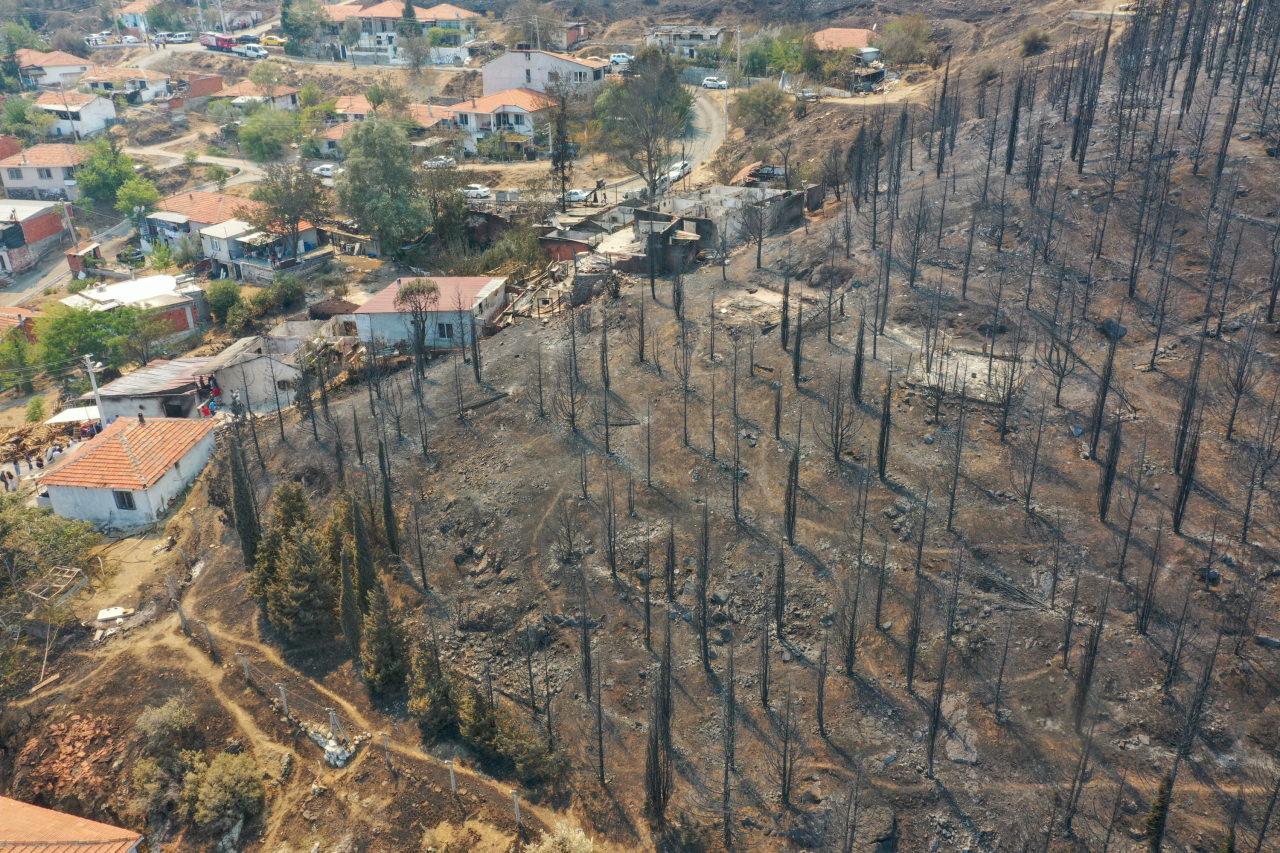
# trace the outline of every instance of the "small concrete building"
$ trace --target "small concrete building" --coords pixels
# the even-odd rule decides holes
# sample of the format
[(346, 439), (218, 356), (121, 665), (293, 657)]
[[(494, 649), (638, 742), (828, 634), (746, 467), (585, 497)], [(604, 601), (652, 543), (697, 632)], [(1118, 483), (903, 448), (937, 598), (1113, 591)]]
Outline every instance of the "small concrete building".
[[(222, 398), (221, 390), (212, 377), (208, 358), (170, 359), (155, 359), (136, 370), (100, 387), (96, 395), (103, 424), (109, 424), (118, 419), (131, 419), (140, 415), (154, 419), (197, 419), (203, 416), (202, 410), (210, 401)], [(80, 398), (87, 403), (95, 403), (95, 393), (89, 392)]]
[(105, 66), (92, 69), (81, 78), (80, 85), (99, 95), (109, 98), (121, 98), (131, 104), (149, 103), (155, 100), (168, 98), (172, 93), (169, 76), (161, 72), (147, 69), (118, 66)]
[(206, 363), (203, 369), (214, 376), (216, 384), (227, 396), (238, 392), (242, 402), (255, 413), (272, 412), (292, 404), (300, 371), (295, 364), (294, 354), (304, 341), (297, 338), (268, 335), (241, 338)]
[(66, 206), (52, 201), (6, 199), (0, 201), (0, 273), (18, 273), (35, 266), (42, 257), (74, 236)]
[(60, 302), (70, 308), (95, 311), (111, 311), (123, 307), (131, 307), (151, 312), (168, 320), (175, 335), (193, 331), (206, 316), (207, 309), (203, 291), (189, 276), (181, 277), (162, 274), (111, 284), (101, 284), (62, 298)]
[(162, 517), (204, 468), (214, 452), (216, 419), (147, 418), (140, 415), (135, 418), (120, 418), (71, 453), (67, 460), (39, 480), (53, 511), (61, 517), (86, 521), (105, 528), (133, 528), (155, 522)]
[(8, 198), (37, 199), (61, 199), (76, 201), (79, 197), (79, 190), (75, 177), (75, 172), (90, 153), (82, 146), (52, 143), (36, 144), (0, 160), (0, 181)]
[(596, 90), (603, 85), (606, 71), (610, 64), (607, 59), (576, 57), (544, 50), (514, 50), (487, 62), (481, 69), (483, 92), (486, 96), (517, 89), (530, 89), (537, 92), (546, 92), (548, 86), (562, 80), (570, 82), (581, 95)]
[(506, 304), (505, 277), (472, 276), (468, 277), (402, 277), (373, 296), (353, 312), (358, 336), (363, 341), (376, 340), (389, 345), (408, 344), (413, 340), (411, 313), (400, 308), (396, 303), (401, 287), (411, 281), (426, 280), (435, 283), (439, 293), (427, 322), (426, 347), (433, 349), (448, 349), (469, 344), (472, 317), (478, 330), (493, 320)]
[(646, 35), (646, 44), (685, 58), (694, 58), (699, 51), (720, 48), (728, 32), (724, 27), (686, 24), (658, 25)]
[(44, 808), (0, 795), (0, 851), (46, 851), (50, 853), (73, 850), (77, 853), (136, 853), (144, 838), (139, 833), (80, 817)]
[(217, 99), (228, 99), (235, 106), (244, 107), (254, 104), (262, 104), (279, 109), (295, 111), (299, 108), (298, 88), (282, 85), (271, 87), (269, 91), (247, 79), (221, 89), (210, 97)]
[(91, 67), (91, 63), (87, 60), (63, 51), (52, 51), (46, 52), (28, 48), (20, 48), (14, 52), (19, 74), (20, 82), (26, 87), (53, 88), (74, 88), (80, 76)]
[(117, 114), (113, 100), (96, 95), (73, 90), (42, 92), (34, 101), (35, 106), (53, 116), (55, 120), (50, 129), (50, 135), (56, 137), (66, 137), (77, 140), (93, 136), (105, 130), (116, 122)]

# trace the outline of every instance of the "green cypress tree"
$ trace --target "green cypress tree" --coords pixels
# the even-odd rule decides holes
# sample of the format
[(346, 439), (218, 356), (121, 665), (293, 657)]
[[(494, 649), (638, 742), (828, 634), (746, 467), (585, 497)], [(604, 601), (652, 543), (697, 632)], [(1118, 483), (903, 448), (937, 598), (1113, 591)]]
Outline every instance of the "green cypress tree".
[(238, 439), (233, 437), (229, 449), (232, 494), (232, 506), (234, 522), (242, 549), (244, 565), (248, 567), (256, 566), (256, 555), (261, 533), (253, 492)]
[(362, 657), (363, 677), (374, 694), (396, 693), (404, 687), (406, 675), (406, 640), (403, 627), (392, 611), (384, 588), (379, 584), (371, 593), (368, 613), (364, 616), (363, 633), (365, 642)]
[(350, 548), (340, 548), (338, 561), (340, 582), (339, 593), (339, 618), (344, 636), (352, 657), (353, 664), (363, 670), (366, 678), (368, 673), (364, 668), (361, 650), (361, 613), (351, 568), (353, 557)]
[(276, 577), (267, 594), (267, 616), (272, 625), (283, 634), (288, 643), (296, 644), (332, 635), (333, 615), (337, 602), (327, 565), (323, 559), (318, 538), (311, 530), (299, 530), (282, 544), (276, 564)]
[(310, 516), (308, 500), (301, 486), (296, 483), (286, 483), (278, 488), (273, 501), (271, 513), (256, 549), (256, 556), (250, 581), (250, 592), (264, 604), (268, 591), (275, 581), (276, 565), (281, 547), (297, 528), (306, 529)]
[(390, 462), (384, 441), (379, 437), (378, 451), (379, 455), (379, 465), (381, 476), (382, 509), (386, 543), (392, 553), (399, 557), (398, 522), (394, 512), (394, 507), (392, 497), (392, 483)]
[(354, 496), (348, 495), (348, 504), (347, 511), (351, 524), (351, 532), (355, 547), (357, 574), (357, 589), (363, 609), (367, 612), (370, 592), (379, 585), (375, 562), (375, 548), (369, 528), (363, 515), (356, 505)]
[(475, 685), (471, 685), (468, 690), (461, 727), (461, 734), (466, 740), (480, 755), (483, 761), (490, 764), (501, 760), (503, 755), (499, 722), (496, 710)]
[(459, 730), (460, 716), (456, 691), (452, 681), (441, 665), (434, 644), (421, 644), (414, 653), (409, 679), (408, 712), (418, 720), (424, 740), (431, 742), (456, 736)]

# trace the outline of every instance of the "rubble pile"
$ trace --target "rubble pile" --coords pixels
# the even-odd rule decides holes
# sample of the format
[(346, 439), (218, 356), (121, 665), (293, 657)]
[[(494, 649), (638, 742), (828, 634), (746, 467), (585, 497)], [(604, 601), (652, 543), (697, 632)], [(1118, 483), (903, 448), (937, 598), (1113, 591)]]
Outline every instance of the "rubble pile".
[(107, 792), (113, 788), (117, 759), (123, 754), (125, 743), (115, 736), (111, 719), (104, 716), (73, 714), (64, 722), (52, 723), (41, 733), (28, 740), (17, 757), (14, 790), (21, 791), (23, 797), (43, 802), (58, 802), (69, 796), (83, 797), (91, 792)]

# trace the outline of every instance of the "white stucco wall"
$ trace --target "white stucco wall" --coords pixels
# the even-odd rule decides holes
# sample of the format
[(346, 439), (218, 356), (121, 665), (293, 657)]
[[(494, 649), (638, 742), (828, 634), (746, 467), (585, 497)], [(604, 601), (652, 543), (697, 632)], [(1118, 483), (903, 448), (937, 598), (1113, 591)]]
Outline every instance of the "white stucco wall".
[(512, 88), (527, 88), (544, 93), (554, 74), (573, 81), (581, 92), (601, 87), (604, 81), (604, 70), (590, 68), (537, 51), (511, 51), (486, 63), (481, 69), (484, 95), (490, 95)]
[(152, 523), (165, 514), (173, 502), (206, 466), (214, 450), (214, 432), (207, 435), (157, 482), (149, 490), (133, 491), (135, 510), (121, 510), (116, 507), (113, 490), (50, 485), (47, 489), (52, 510), (62, 517), (87, 521), (101, 527), (126, 529)]
[[(100, 409), (104, 425), (109, 424), (118, 417), (122, 417), (136, 419), (140, 410), (147, 419), (167, 417), (163, 406), (164, 398), (160, 397), (103, 397)], [(198, 407), (193, 405), (187, 417), (192, 418), (200, 417)]]
[[(253, 412), (275, 412), (278, 398), (280, 408), (293, 404), (297, 379), (301, 373), (294, 367), (264, 356), (218, 370), (215, 377), (227, 401), (234, 392), (239, 392), (242, 400), (248, 394), (247, 404)], [(276, 382), (290, 382), (292, 388), (275, 390)]]
[[(412, 340), (412, 324), (408, 313), (355, 314), (358, 337), (364, 342), (372, 337), (387, 344), (408, 343)], [(448, 348), (469, 342), (470, 321), (466, 311), (440, 311), (432, 313), (428, 326), (427, 346), (433, 348)], [(498, 314), (505, 305), (505, 287), (498, 287), (478, 308), (475, 315), (477, 328)], [(446, 338), (438, 335), (440, 323), (453, 323), (454, 338)]]

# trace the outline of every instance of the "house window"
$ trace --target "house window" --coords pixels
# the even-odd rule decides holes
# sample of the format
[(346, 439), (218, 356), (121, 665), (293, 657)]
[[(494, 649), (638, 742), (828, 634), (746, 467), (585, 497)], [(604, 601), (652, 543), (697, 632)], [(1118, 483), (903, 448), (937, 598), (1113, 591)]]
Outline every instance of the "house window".
[(135, 510), (136, 508), (133, 494), (129, 491), (118, 491), (113, 491), (114, 501), (117, 509), (126, 510)]
[(460, 113), (457, 117), (459, 125), (466, 126), (469, 124), (469, 115), (465, 113)]
[(7, 168), (7, 175), (10, 180), (21, 180), (23, 176), (22, 169), (18, 168)]
[(53, 177), (51, 169), (41, 167), (37, 169), (38, 178), (45, 180), (49, 180)]
[(453, 323), (438, 323), (438, 337), (448, 339), (452, 339), (454, 335), (453, 332)]
[(69, 180), (74, 177), (74, 167), (64, 167), (63, 172), (64, 178)]
[(521, 114), (515, 114), (512, 116), (513, 124), (516, 126), (523, 126), (525, 122), (524, 121), (524, 116)]
[(532, 83), (532, 74), (530, 69), (525, 69), (525, 83)]
[(586, 82), (587, 79), (586, 72), (578, 71), (573, 73), (573, 77), (574, 81), (579, 83)]

